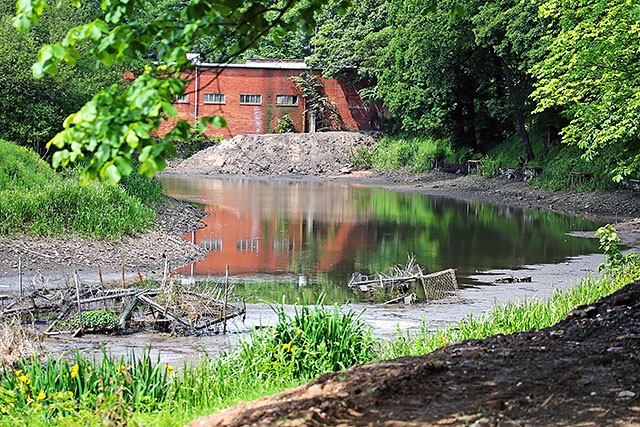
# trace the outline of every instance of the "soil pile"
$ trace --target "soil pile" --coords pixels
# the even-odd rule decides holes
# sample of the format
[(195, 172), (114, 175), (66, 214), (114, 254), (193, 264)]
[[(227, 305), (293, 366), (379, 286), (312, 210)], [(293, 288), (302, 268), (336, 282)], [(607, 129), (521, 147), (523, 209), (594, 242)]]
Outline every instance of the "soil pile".
[(256, 135), (240, 135), (225, 140), (194, 155), (167, 171), (176, 173), (199, 174), (280, 175), (284, 174), (305, 175), (332, 175), (349, 171), (351, 167), (349, 156), (356, 153), (357, 149), (361, 147), (372, 149), (377, 138), (375, 133), (347, 132), (320, 132), (318, 133), (299, 133)]
[(561, 323), (546, 329), (453, 344), (435, 352), (421, 357), (410, 357), (357, 367), (342, 372), (325, 375), (306, 385), (249, 403), (242, 403), (219, 414), (194, 421), (189, 427), (224, 426), (382, 426), (512, 426), (575, 425), (640, 426), (640, 282), (636, 282), (594, 304), (577, 308)]

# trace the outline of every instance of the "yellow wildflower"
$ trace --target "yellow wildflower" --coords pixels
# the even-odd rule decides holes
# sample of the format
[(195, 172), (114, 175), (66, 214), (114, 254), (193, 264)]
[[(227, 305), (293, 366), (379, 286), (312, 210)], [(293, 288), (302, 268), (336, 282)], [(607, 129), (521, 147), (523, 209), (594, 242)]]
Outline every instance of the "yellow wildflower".
[[(30, 379), (28, 375), (29, 374), (18, 375), (18, 380), (22, 383), (26, 384), (24, 385), (29, 385), (30, 383)], [(22, 372), (21, 370), (20, 372)]]
[(291, 346), (292, 346), (292, 342), (291, 341), (287, 343), (282, 345), (282, 349), (285, 351), (289, 351), (290, 352), (292, 351)]
[(117, 371), (121, 373), (121, 374), (125, 374), (129, 368), (125, 365), (120, 365), (117, 367)]
[(74, 364), (72, 368), (70, 376), (72, 377), (70, 378), (78, 378), (79, 376), (79, 366), (78, 364)]
[(36, 401), (41, 401), (45, 399), (46, 399), (46, 393), (42, 390), (40, 390), (40, 391), (36, 398)]
[(174, 372), (175, 368), (174, 366), (167, 364), (165, 364), (165, 368), (168, 373), (171, 374)]
[(302, 334), (303, 331), (300, 329), (299, 328), (296, 332), (296, 336), (297, 334), (298, 336)]

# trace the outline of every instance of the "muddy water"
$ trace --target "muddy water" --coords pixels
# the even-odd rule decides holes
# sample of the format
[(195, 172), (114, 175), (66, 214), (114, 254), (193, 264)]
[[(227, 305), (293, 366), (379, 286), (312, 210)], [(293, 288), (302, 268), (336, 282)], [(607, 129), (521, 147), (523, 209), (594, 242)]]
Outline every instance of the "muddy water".
[[(248, 297), (247, 318), (228, 324), (229, 334), (200, 337), (176, 337), (154, 333), (137, 334), (124, 337), (87, 336), (77, 339), (58, 337), (46, 341), (53, 352), (63, 352), (74, 348), (100, 355), (102, 345), (112, 354), (119, 355), (149, 347), (165, 363), (177, 364), (196, 360), (204, 354), (215, 355), (233, 345), (257, 326), (273, 324), (276, 319), (270, 308), (260, 300), (280, 301), (283, 294), (292, 302), (302, 297), (311, 302), (321, 291), (327, 294), (329, 304), (354, 301), (354, 294), (344, 285), (354, 271), (371, 274), (405, 262), (410, 252), (426, 273), (455, 267), (460, 285), (460, 302), (419, 304), (411, 306), (353, 303), (343, 306), (345, 310), (365, 311), (362, 316), (377, 336), (392, 338), (398, 329), (415, 333), (423, 324), (431, 331), (470, 315), (478, 316), (497, 304), (531, 298), (547, 299), (557, 289), (565, 289), (584, 276), (597, 276), (597, 267), (605, 258), (597, 253), (597, 240), (587, 238), (599, 224), (550, 213), (394, 192), (342, 183), (181, 177), (165, 176), (162, 181), (168, 194), (200, 205), (210, 213), (205, 228), (183, 237), (209, 249), (209, 255), (204, 261), (178, 269), (183, 280), (220, 278), (228, 264), (237, 289)], [(503, 276), (532, 277), (528, 283), (493, 284), (495, 279)]]
[(598, 252), (598, 241), (577, 236), (582, 232), (593, 232), (599, 225), (595, 223), (551, 213), (409, 193), (401, 193), (344, 183), (262, 179), (240, 179), (176, 176), (166, 176), (161, 179), (166, 192), (173, 197), (201, 205), (210, 215), (204, 219), (206, 227), (183, 237), (209, 250), (203, 261), (178, 269), (179, 273), (195, 280), (220, 278), (228, 265), (237, 290), (255, 300), (280, 301), (283, 294), (290, 302), (301, 298), (312, 303), (318, 294), (325, 293), (327, 303), (343, 303), (354, 300), (354, 293), (345, 286), (353, 272), (369, 275), (388, 271), (390, 266), (406, 264), (409, 255), (413, 255), (426, 274), (452, 268), (456, 269), (458, 282), (462, 287), (486, 283), (476, 272), (499, 269), (518, 269), (527, 265), (560, 263), (569, 258)]
[[(520, 283), (466, 287), (460, 290), (461, 301), (455, 304), (433, 303), (412, 305), (352, 304), (341, 306), (341, 310), (352, 310), (361, 314), (367, 325), (371, 327), (375, 335), (383, 339), (392, 339), (400, 329), (404, 333), (415, 333), (423, 326), (433, 331), (473, 314), (474, 318), (497, 305), (534, 298), (548, 299), (556, 289), (566, 289), (584, 277), (598, 277), (597, 267), (604, 259), (603, 255), (594, 254), (570, 258), (558, 264), (529, 265), (525, 269), (488, 271), (473, 277), (479, 280), (490, 281), (494, 278), (509, 275), (531, 275), (531, 283)], [(255, 327), (275, 324), (277, 318), (267, 304), (248, 304), (246, 318), (233, 320), (228, 325), (229, 334), (194, 337), (178, 337), (167, 334), (148, 332), (124, 336), (87, 335), (77, 338), (60, 336), (46, 339), (46, 346), (55, 354), (64, 353), (69, 354), (75, 349), (79, 349), (86, 354), (100, 356), (104, 347), (111, 355), (122, 356), (131, 352), (141, 354), (144, 349), (150, 349), (152, 356), (164, 363), (180, 366), (185, 362), (195, 362), (205, 355), (214, 356), (233, 347), (241, 339), (245, 339)], [(292, 306), (287, 306), (288, 311), (292, 311)]]

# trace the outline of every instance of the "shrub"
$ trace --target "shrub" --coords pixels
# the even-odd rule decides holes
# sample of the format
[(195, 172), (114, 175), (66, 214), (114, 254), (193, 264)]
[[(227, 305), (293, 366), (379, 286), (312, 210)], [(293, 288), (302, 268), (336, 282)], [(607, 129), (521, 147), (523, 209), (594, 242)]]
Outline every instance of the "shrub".
[(114, 329), (118, 327), (119, 323), (118, 317), (115, 313), (104, 310), (90, 310), (75, 314), (69, 321), (63, 323), (57, 328), (58, 330), (73, 329), (80, 329), (103, 330)]
[(293, 119), (287, 114), (285, 114), (279, 118), (277, 122), (277, 126), (276, 131), (278, 133), (291, 133), (295, 131)]
[(367, 148), (363, 147), (358, 147), (355, 153), (351, 153), (348, 157), (348, 161), (357, 168), (364, 170), (371, 169), (373, 166), (373, 157), (371, 153)]

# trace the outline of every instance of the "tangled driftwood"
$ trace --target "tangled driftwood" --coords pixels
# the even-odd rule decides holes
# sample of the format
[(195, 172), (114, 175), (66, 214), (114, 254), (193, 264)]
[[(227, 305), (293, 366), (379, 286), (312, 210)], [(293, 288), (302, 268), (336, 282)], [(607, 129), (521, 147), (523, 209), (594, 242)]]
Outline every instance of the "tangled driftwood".
[(141, 279), (139, 287), (106, 288), (102, 286), (82, 286), (75, 275), (75, 285), (55, 289), (39, 288), (18, 296), (6, 298), (0, 309), (0, 318), (19, 317), (45, 320), (50, 324), (45, 334), (116, 331), (133, 331), (150, 327), (182, 334), (200, 334), (210, 332), (218, 332), (221, 325), (226, 332), (226, 320), (246, 314), (246, 305), (235, 293), (232, 286), (224, 285), (209, 286), (198, 289), (177, 285), (170, 281), (155, 288), (147, 286)]

